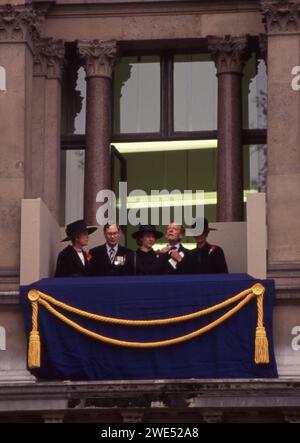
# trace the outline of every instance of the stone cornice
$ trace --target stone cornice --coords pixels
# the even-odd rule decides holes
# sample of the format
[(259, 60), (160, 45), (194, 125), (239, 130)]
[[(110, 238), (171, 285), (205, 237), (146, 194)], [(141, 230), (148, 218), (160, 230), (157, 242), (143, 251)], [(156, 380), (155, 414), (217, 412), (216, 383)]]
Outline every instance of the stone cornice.
[[(244, 408), (274, 408), (274, 398), (276, 398), (276, 408), (300, 408), (300, 380), (261, 379), (256, 381), (244, 379), (229, 380), (225, 379), (214, 380), (206, 379), (197, 379), (193, 380), (181, 379), (173, 380), (168, 380), (118, 381), (74, 382), (46, 382), (18, 384), (10, 383), (0, 384), (0, 402), (2, 410), (17, 412), (16, 403), (8, 401), (18, 398), (18, 410), (22, 410), (24, 400), (30, 400), (26, 411), (40, 410), (41, 400), (50, 401), (53, 409), (53, 401), (57, 401), (60, 406), (64, 405), (65, 410), (95, 410), (115, 410), (120, 404), (138, 408), (151, 408), (153, 402), (160, 404), (162, 408), (172, 408), (176, 404), (183, 408), (190, 410), (202, 409), (206, 407), (213, 408), (215, 412), (235, 407)], [(220, 408), (220, 398), (222, 398), (222, 405)], [(299, 410), (297, 415), (299, 419)]]
[(263, 17), (263, 22), (265, 26), (266, 31), (268, 34), (293, 33), (300, 33), (300, 0), (261, 0), (261, 9)]
[(33, 67), (34, 65), (33, 76), (44, 76), (48, 78), (61, 79), (64, 60), (65, 51), (64, 42), (61, 40), (55, 40), (51, 38), (45, 38), (39, 40), (35, 42), (34, 48)]
[(215, 63), (217, 70), (217, 75), (225, 73), (242, 73), (243, 66), (248, 57), (247, 42), (247, 36), (235, 36), (227, 35), (224, 37), (212, 36), (208, 36), (208, 48)]
[(85, 60), (86, 73), (87, 77), (104, 77), (111, 78), (112, 76), (113, 69), (117, 62), (118, 58), (118, 50), (116, 41), (90, 40), (92, 41), (78, 41), (78, 49), (80, 57)]
[(0, 6), (0, 42), (26, 42), (31, 44), (40, 38), (42, 26), (45, 16), (45, 9), (34, 9), (31, 4), (19, 5), (5, 4), (7, 5)]
[(55, 6), (50, 13), (50, 18), (65, 17), (80, 17), (95, 16), (100, 17), (113, 16), (117, 16), (121, 17), (125, 16), (162, 15), (176, 15), (230, 12), (228, 13), (254, 12), (259, 11), (259, 0), (240, 0), (237, 9), (237, 1), (219, 0), (218, 2), (209, 0), (186, 0), (182, 1), (174, 0), (166, 0), (146, 1), (136, 0), (122, 1), (118, 0), (112, 1), (89, 0), (83, 4), (81, 0), (64, 0), (57, 1)]

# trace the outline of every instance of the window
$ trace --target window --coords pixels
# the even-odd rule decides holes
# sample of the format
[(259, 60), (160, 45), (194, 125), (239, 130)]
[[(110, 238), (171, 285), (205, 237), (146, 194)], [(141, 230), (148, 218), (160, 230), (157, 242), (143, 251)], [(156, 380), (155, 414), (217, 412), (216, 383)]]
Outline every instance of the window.
[(62, 206), (61, 211), (61, 221), (63, 225), (70, 223), (75, 220), (83, 218), (84, 185), (84, 172), (85, 150), (63, 150), (61, 153), (61, 202)]
[(193, 54), (191, 55), (175, 55), (174, 60), (174, 132), (181, 131), (188, 132), (206, 130), (217, 130), (217, 81), (215, 64), (207, 54)]
[(86, 90), (85, 69), (74, 63), (67, 65), (63, 76), (62, 99), (62, 119), (61, 132), (63, 136), (84, 135), (86, 130), (85, 126), (86, 124)]
[(244, 177), (244, 190), (252, 192), (266, 192), (266, 181), (267, 159), (267, 146), (264, 144), (255, 144), (251, 145), (244, 145), (244, 172), (243, 170)]
[[(205, 193), (206, 215), (212, 223), (216, 218), (217, 186), (217, 81), (215, 65), (207, 53), (172, 53), (168, 50), (155, 54), (130, 54), (122, 56), (114, 72), (113, 83), (113, 95), (112, 144), (125, 150), (122, 152), (127, 160), (128, 188), (149, 190), (154, 189), (203, 189)], [(64, 218), (66, 223), (83, 215), (83, 190), (85, 135), (85, 110), (86, 92), (85, 71), (73, 54), (64, 77), (63, 93), (62, 148), (68, 151), (62, 154), (62, 184), (65, 195)], [(266, 191), (266, 170), (267, 78), (265, 62), (254, 53), (244, 67), (242, 83), (244, 200), (248, 192)], [(199, 147), (193, 150), (192, 143), (198, 143)], [(161, 145), (159, 149), (154, 149), (155, 142)], [(169, 143), (176, 143), (171, 149)], [(126, 142), (130, 148), (126, 151)]]
[(160, 56), (136, 56), (134, 57), (122, 57), (115, 70), (114, 75), (114, 134), (125, 133), (156, 133), (160, 132)]
[(266, 65), (263, 59), (256, 59), (256, 54), (252, 54), (252, 57), (247, 62), (244, 68), (242, 87), (243, 93), (243, 128), (248, 129), (265, 129), (267, 126), (267, 80)]

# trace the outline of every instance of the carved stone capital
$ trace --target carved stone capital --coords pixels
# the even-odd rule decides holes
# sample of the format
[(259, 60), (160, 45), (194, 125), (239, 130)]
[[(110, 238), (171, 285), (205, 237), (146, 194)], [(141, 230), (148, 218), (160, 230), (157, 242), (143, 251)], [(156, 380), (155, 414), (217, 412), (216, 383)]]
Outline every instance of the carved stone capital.
[(45, 38), (37, 41), (34, 46), (34, 51), (33, 64), (34, 62), (33, 75), (36, 76), (44, 76), (48, 78), (61, 79), (64, 60), (65, 51), (64, 42), (61, 40), (55, 40), (51, 38)]
[(247, 48), (247, 36), (236, 36), (226, 35), (225, 37), (211, 36), (208, 37), (208, 47), (217, 69), (217, 75), (225, 73), (237, 73), (241, 74), (244, 64), (247, 59), (249, 55)]
[(0, 41), (11, 42), (24, 42), (26, 41), (30, 43), (38, 39), (41, 33), (41, 28), (44, 18), (44, 11), (35, 9), (31, 4), (19, 5), (5, 4), (7, 5), (0, 6)]
[(261, 0), (261, 9), (263, 16), (263, 22), (265, 26), (266, 31), (270, 34), (275, 33), (300, 32), (299, 10), (300, 11), (300, 0)]
[(80, 57), (85, 60), (86, 72), (87, 77), (92, 77), (94, 76), (111, 78), (112, 76), (113, 69), (117, 62), (118, 56), (118, 50), (116, 41), (110, 41), (94, 40), (92, 41), (82, 41), (78, 42), (78, 48)]

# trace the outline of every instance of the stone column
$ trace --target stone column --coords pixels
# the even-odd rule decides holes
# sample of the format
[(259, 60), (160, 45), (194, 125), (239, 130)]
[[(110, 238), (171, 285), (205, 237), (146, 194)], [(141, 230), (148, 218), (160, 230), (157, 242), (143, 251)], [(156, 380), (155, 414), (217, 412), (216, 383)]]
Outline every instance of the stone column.
[[(292, 82), (295, 76), (292, 72), (294, 67), (300, 66), (300, 0), (291, 1), (263, 0), (261, 3), (263, 19), (267, 35), (268, 83), (268, 120), (267, 139), (268, 149), (267, 195), (268, 251), (268, 259), (269, 265), (288, 266), (292, 263), (300, 265), (300, 126), (300, 91), (292, 89)], [(296, 84), (300, 84), (299, 79)], [(289, 279), (291, 283), (291, 274)]]
[(242, 86), (241, 82), (243, 65), (246, 58), (246, 37), (234, 37), (230, 36), (220, 37), (213, 36), (208, 38), (209, 49), (217, 69), (218, 85), (218, 155), (217, 178), (217, 220), (221, 222), (238, 221), (243, 220), (243, 165), (242, 161), (243, 157), (242, 136)]
[(84, 194), (84, 216), (87, 223), (91, 225), (96, 224), (96, 212), (97, 210), (96, 199), (97, 194), (101, 189), (111, 189), (111, 170), (110, 153), (111, 131), (112, 97), (112, 71), (117, 59), (117, 46), (115, 41), (80, 41), (78, 44), (80, 56), (85, 59), (87, 88), (86, 123), (85, 177)]
[(7, 271), (11, 275), (17, 275), (19, 271), (20, 225), (20, 215), (21, 199), (29, 195), (31, 191), (30, 169), (31, 155), (31, 104), (33, 60), (32, 53), (33, 42), (40, 36), (41, 16), (29, 5), (10, 5), (0, 5), (0, 63), (2, 75), (6, 77), (4, 86), (0, 92), (0, 132), (1, 136), (0, 149), (1, 154), (0, 171), (0, 241), (5, 247), (5, 253), (0, 255), (0, 279)]
[(60, 201), (60, 178), (61, 174), (60, 165), (60, 157), (61, 153), (60, 144), (61, 133), (60, 129), (61, 121), (61, 84), (62, 70), (65, 50), (63, 41), (49, 38), (45, 38), (37, 41), (34, 48), (33, 97), (32, 134), (32, 188), (31, 197), (41, 197), (56, 218), (58, 219), (59, 215)]

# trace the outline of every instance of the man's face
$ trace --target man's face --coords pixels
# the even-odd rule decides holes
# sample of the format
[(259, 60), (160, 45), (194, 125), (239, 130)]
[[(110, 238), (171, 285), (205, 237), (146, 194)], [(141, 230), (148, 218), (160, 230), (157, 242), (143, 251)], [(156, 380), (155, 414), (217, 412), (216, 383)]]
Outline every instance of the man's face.
[(149, 232), (150, 233), (146, 233), (141, 237), (140, 241), (141, 239), (142, 246), (144, 246), (148, 248), (152, 248), (155, 243), (156, 239), (155, 235), (154, 234)]
[(85, 231), (82, 233), (77, 237), (76, 236), (76, 241), (78, 245), (78, 246), (82, 247), (87, 246), (88, 243), (88, 239), (89, 235), (88, 236), (88, 231)]
[(172, 223), (168, 225), (166, 233), (166, 239), (170, 242), (175, 242), (177, 243), (181, 241), (182, 237), (182, 229), (181, 225), (175, 224), (176, 223)]
[(107, 242), (109, 246), (115, 246), (119, 243), (120, 237), (120, 235), (119, 230), (117, 225), (113, 224), (107, 228), (104, 234), (105, 236), (106, 242)]
[(194, 237), (197, 244), (197, 246), (201, 246), (205, 244), (207, 239), (208, 233), (210, 231), (205, 231), (202, 235), (196, 236)]

